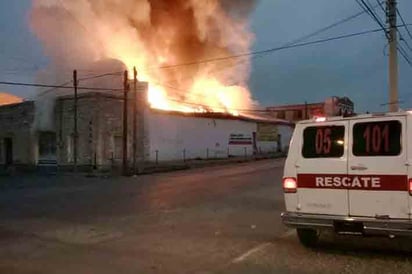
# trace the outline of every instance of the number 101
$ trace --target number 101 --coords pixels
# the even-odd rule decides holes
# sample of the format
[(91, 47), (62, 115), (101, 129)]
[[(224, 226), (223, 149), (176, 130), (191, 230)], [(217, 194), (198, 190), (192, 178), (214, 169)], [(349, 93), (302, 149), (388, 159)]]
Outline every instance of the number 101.
[(365, 141), (365, 147), (366, 153), (388, 153), (390, 149), (389, 144), (389, 128), (388, 124), (384, 124), (386, 125), (373, 125), (375, 126), (369, 125), (367, 126), (364, 131), (363, 137)]

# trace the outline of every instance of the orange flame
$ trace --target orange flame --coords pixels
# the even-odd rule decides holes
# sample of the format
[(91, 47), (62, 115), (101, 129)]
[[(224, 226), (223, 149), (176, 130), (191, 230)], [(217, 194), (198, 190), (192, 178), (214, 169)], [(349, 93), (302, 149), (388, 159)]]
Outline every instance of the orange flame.
[[(200, 62), (196, 65), (196, 60), (202, 60), (229, 55), (240, 52), (248, 52), (254, 36), (249, 32), (247, 15), (239, 11), (245, 8), (244, 2), (252, 1), (232, 0), (237, 4), (224, 4), (229, 1), (213, 0), (206, 1), (190, 0), (126, 0), (122, 1), (110, 0), (33, 0), (32, 19), (32, 27), (45, 46), (46, 50), (56, 63), (76, 66), (110, 58), (120, 60), (130, 71), (137, 66), (139, 80), (149, 82), (149, 103), (153, 108), (191, 112), (217, 111), (238, 114), (239, 109), (251, 108), (255, 104), (247, 87), (250, 61), (244, 58), (241, 62), (230, 60), (215, 62)], [(163, 68), (171, 65), (193, 63), (194, 64), (177, 66), (172, 68)]]
[(20, 103), (24, 100), (21, 98), (8, 93), (4, 93), (0, 92), (0, 106), (5, 105)]

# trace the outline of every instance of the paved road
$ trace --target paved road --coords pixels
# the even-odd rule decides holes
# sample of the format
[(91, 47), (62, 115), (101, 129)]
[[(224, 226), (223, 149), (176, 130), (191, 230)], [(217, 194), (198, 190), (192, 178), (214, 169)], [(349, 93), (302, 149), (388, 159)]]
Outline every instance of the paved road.
[[(22, 178), (25, 187), (17, 189), (5, 188), (0, 193), (0, 273), (224, 273), (380, 273), (409, 273), (412, 268), (410, 258), (412, 247), (411, 241), (380, 239), (337, 238), (332, 235), (323, 235), (321, 247), (315, 250), (305, 249), (299, 245), (293, 231), (286, 228), (281, 224), (279, 215), (283, 208), (283, 198), (280, 182), (283, 165), (283, 160), (269, 160), (259, 162), (129, 178), (38, 177)], [(5, 183), (6, 177), (1, 177), (0, 183)]]

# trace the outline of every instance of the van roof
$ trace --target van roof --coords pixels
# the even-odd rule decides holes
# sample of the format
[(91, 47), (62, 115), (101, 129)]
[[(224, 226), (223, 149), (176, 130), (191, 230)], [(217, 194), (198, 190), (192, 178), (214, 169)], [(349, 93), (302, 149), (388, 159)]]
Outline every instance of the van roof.
[[(393, 117), (408, 116), (412, 115), (412, 111), (399, 111), (401, 112), (396, 112), (376, 113), (364, 114), (344, 117), (344, 116), (325, 117), (325, 122), (336, 121), (354, 120), (381, 117)], [(316, 118), (313, 119), (300, 121), (296, 124), (307, 124), (320, 123), (324, 121), (317, 121)]]

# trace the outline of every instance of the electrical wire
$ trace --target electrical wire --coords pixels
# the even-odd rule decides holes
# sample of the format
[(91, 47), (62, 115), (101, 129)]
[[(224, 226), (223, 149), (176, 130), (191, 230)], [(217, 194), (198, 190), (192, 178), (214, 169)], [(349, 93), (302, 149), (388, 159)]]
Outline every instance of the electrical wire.
[[(378, 17), (364, 0), (355, 0), (363, 9), (367, 9), (372, 17), (373, 20), (378, 23), (378, 24), (385, 33), (386, 36), (389, 41), (392, 39), (383, 24)], [(398, 51), (407, 62), (410, 66), (412, 66), (412, 62), (410, 61), (409, 57), (402, 47), (398, 45), (397, 49)], [(403, 40), (407, 46), (409, 49), (410, 47), (408, 43), (403, 39), (401, 34), (399, 31), (397, 26), (395, 26), (396, 30), (399, 32), (401, 40)], [(407, 26), (404, 21), (403, 24), (405, 25), (405, 29)], [(382, 10), (383, 8), (384, 7), (380, 5)]]
[(407, 32), (410, 38), (411, 39), (412, 39), (412, 35), (407, 26), (407, 25), (404, 20), (398, 8), (396, 10), (398, 15), (399, 15), (400, 18), (403, 25), (404, 25)]
[(410, 66), (412, 67), (412, 63), (404, 49), (399, 45), (397, 49), (398, 49), (398, 51)]
[(117, 72), (112, 72), (106, 73), (95, 75), (88, 77), (78, 79), (78, 81), (84, 81), (88, 80), (101, 78), (109, 76), (119, 76), (123, 74), (125, 72), (123, 71), (119, 71)]
[(261, 54), (270, 53), (282, 50), (293, 48), (303, 47), (305, 46), (318, 44), (326, 42), (348, 38), (381, 31), (380, 27), (379, 29), (375, 29), (354, 33), (337, 36), (318, 40), (291, 45), (277, 47), (264, 50), (249, 52), (241, 54), (234, 55), (216, 58), (206, 59), (203, 60), (184, 63), (179, 64), (162, 66), (157, 68), (163, 69), (194, 65), (213, 62), (222, 61), (239, 58), (247, 56), (259, 55)]
[[(366, 10), (364, 10), (342, 19), (334, 23), (313, 32), (302, 37), (296, 39), (284, 44), (284, 46), (288, 46), (293, 45), (300, 42), (308, 39), (319, 34), (337, 26), (359, 17), (361, 15), (365, 14)], [(118, 72), (113, 72), (95, 75), (79, 79), (79, 81), (89, 80), (94, 79), (105, 77), (107, 76), (120, 75), (124, 72), (120, 71)], [(169, 88), (180, 91), (183, 91), (175, 87), (169, 85), (158, 83), (153, 83)], [(51, 88), (40, 93), (41, 96), (49, 92), (53, 91), (58, 88)], [(65, 10), (73, 16), (65, 7), (61, 1), (60, 3)], [(70, 82), (64, 83), (59, 86), (65, 86), (73, 81), (68, 81)], [(261, 54), (254, 57), (262, 57), (265, 55)], [(219, 71), (227, 68), (219, 68)], [(376, 5), (372, 8), (376, 8), (378, 5)], [(379, 0), (376, 0), (378, 3), (380, 5)]]
[(378, 0), (376, 0), (377, 4), (379, 5), (381, 9), (384, 13), (385, 15), (386, 13), (386, 12), (382, 4), (384, 3)]
[[(39, 93), (38, 96), (42, 96), (59, 88), (54, 87), (52, 88), (50, 88)], [(60, 85), (58, 86), (62, 87), (66, 87), (68, 84), (73, 83), (73, 81), (69, 81), (64, 83), (63, 83)]]
[[(212, 59), (215, 60), (238, 58), (240, 56), (248, 56), (262, 53), (279, 51), (286, 49), (295, 48), (312, 45), (319, 44), (331, 41), (339, 40), (354, 37), (377, 32), (382, 29), (371, 29), (373, 30), (368, 30), (360, 32), (348, 34), (316, 40), (298, 44), (269, 49), (267, 50), (253, 52), (247, 53), (241, 55), (218, 58)], [(68, 87), (64, 85), (52, 85), (48, 84), (28, 83), (18, 82), (4, 81), (0, 81), (0, 85), (23, 86), (34, 87), (57, 88), (67, 89), (71, 89), (74, 87)], [(86, 87), (79, 86), (78, 89), (81, 90), (109, 91), (123, 91), (123, 89), (110, 89), (106, 88)], [(95, 77), (102, 77), (108, 75), (112, 75), (115, 73), (111, 72), (112, 73), (108, 73), (92, 76)], [(207, 60), (203, 60), (202, 62), (208, 62), (213, 60), (211, 59)], [(178, 66), (187, 65), (185, 64), (181, 64)]]
[[(312, 41), (293, 45), (280, 47), (257, 52), (253, 52), (241, 55), (246, 56), (267, 52), (272, 52), (281, 50), (286, 49), (306, 46), (311, 45), (318, 44), (326, 42), (353, 37), (363, 35), (380, 31), (380, 29), (373, 29), (375, 30), (370, 30), (349, 34)], [(35, 84), (31, 83), (22, 83), (16, 82), (0, 81), (0, 85), (24, 86), (35, 87), (42, 87), (55, 89), (59, 88), (64, 89), (71, 89), (74, 87), (68, 87), (66, 86), (69, 82), (62, 85)], [(107, 91), (123, 91), (123, 89), (112, 89), (102, 88), (82, 87), (78, 87), (79, 90), (83, 89), (84, 90)], [(119, 72), (110, 72), (112, 73), (107, 73), (86, 78), (82, 78), (85, 80), (99, 77), (103, 77), (109, 75), (114, 75)], [(226, 59), (237, 58), (237, 56), (229, 56), (227, 57), (222, 57)], [(203, 62), (208, 62), (212, 60), (203, 60)], [(185, 65), (184, 63), (179, 65)], [(46, 91), (49, 92), (49, 90)]]
[[(285, 44), (285, 46), (292, 44), (295, 44), (301, 42), (328, 30), (342, 24), (352, 20), (368, 12), (365, 10), (360, 12), (359, 12), (352, 15), (348, 17), (342, 19), (334, 23), (315, 31), (302, 37), (291, 41)], [(374, 9), (379, 5), (376, 5), (372, 8)], [(376, 0), (378, 1), (380, 0)]]
[[(114, 72), (112, 73), (106, 73), (98, 75), (95, 75), (88, 77), (78, 79), (79, 82), (82, 81), (93, 79), (101, 78), (103, 77), (116, 75), (120, 75), (123, 73), (121, 72)], [(43, 91), (38, 94), (38, 96), (42, 96), (59, 88), (73, 88), (71, 87), (67, 87), (68, 83), (69, 84), (74, 82), (72, 80), (59, 85), (57, 86), (59, 87), (54, 87)]]
[[(0, 81), (0, 85), (18, 86), (35, 87), (54, 88), (69, 89), (73, 89), (73, 87), (69, 87), (64, 85), (58, 85), (42, 84), (28, 83), (18, 82)], [(78, 89), (79, 90), (102, 91), (125, 91), (122, 89), (111, 89), (107, 88), (85, 87), (79, 86)]]
[(381, 28), (384, 32), (388, 39), (389, 39), (389, 36), (384, 25), (383, 24), (374, 12), (364, 0), (356, 0), (356, 1), (364, 10), (366, 9), (374, 21), (376, 21)]

